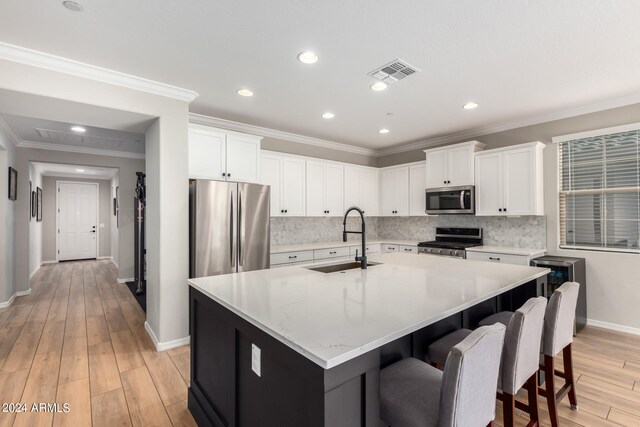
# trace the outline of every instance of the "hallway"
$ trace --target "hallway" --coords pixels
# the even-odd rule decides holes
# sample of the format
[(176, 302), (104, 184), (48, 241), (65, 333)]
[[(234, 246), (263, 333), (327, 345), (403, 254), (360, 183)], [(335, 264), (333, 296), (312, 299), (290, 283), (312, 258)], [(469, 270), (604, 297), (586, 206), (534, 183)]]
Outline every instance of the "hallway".
[[(32, 294), (16, 299), (12, 306), (0, 310), (0, 403), (26, 403), (28, 413), (0, 413), (0, 426), (125, 426), (129, 425), (178, 426), (196, 425), (186, 407), (189, 372), (189, 346), (161, 352), (156, 351), (144, 328), (145, 316), (126, 286), (117, 283), (115, 266), (109, 261), (84, 261), (43, 265), (32, 281)], [(31, 412), (32, 403), (58, 403), (58, 411)], [(62, 403), (68, 403), (70, 411), (63, 413)]]

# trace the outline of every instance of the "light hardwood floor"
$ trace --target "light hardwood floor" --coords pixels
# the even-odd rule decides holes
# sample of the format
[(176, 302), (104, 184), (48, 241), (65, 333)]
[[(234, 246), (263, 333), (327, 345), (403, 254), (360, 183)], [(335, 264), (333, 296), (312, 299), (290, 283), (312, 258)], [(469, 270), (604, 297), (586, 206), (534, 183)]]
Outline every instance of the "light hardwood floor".
[(186, 406), (189, 371), (189, 347), (185, 346), (164, 352), (156, 352), (144, 328), (145, 315), (125, 285), (117, 283), (115, 266), (109, 261), (86, 261), (46, 265), (42, 267), (32, 281), (32, 294), (17, 299), (11, 307), (0, 309), (0, 403), (27, 403), (30, 410), (32, 403), (70, 403), (70, 412), (0, 413), (0, 426), (196, 426)]
[[(189, 347), (185, 346), (164, 352), (156, 352), (144, 328), (144, 314), (125, 285), (117, 284), (115, 267), (108, 261), (87, 261), (46, 265), (42, 267), (32, 281), (32, 294), (17, 299), (11, 307), (0, 310), (0, 402), (51, 403), (70, 403), (70, 413), (33, 412), (15, 415), (0, 412), (0, 426), (195, 426), (194, 421), (186, 407), (187, 389), (189, 374)], [(573, 346), (579, 405), (579, 411), (571, 411), (566, 399), (560, 404), (561, 426), (640, 426), (640, 337), (587, 326), (576, 338)], [(545, 400), (540, 398), (542, 426), (549, 426)], [(525, 426), (526, 418), (519, 412), (516, 425)], [(498, 403), (496, 424), (501, 425), (501, 409)]]

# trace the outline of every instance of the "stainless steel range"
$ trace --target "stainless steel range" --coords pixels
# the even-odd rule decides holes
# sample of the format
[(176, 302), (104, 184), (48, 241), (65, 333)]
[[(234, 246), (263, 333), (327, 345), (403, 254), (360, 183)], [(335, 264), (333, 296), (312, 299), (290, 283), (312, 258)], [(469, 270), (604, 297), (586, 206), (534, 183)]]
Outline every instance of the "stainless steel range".
[(482, 239), (482, 228), (436, 228), (436, 241), (420, 242), (418, 245), (418, 252), (422, 254), (428, 254), (466, 258), (466, 248), (475, 246), (479, 246), (483, 244)]

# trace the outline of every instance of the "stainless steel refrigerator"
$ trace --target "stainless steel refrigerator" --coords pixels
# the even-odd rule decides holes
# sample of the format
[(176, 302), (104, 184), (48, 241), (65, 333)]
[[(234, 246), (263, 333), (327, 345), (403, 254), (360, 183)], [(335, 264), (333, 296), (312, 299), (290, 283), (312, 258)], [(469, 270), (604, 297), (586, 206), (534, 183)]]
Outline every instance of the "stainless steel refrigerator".
[(195, 180), (190, 183), (190, 277), (193, 278), (270, 268), (270, 187), (265, 185), (205, 180)]

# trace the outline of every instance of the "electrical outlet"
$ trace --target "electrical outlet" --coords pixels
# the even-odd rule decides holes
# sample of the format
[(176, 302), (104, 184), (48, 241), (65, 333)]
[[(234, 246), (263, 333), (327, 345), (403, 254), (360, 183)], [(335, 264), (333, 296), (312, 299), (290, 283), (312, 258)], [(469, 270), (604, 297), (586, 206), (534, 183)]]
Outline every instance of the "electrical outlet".
[(251, 363), (252, 369), (256, 374), (256, 375), (260, 377), (261, 375), (261, 349), (254, 344), (252, 344)]

